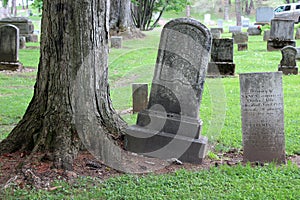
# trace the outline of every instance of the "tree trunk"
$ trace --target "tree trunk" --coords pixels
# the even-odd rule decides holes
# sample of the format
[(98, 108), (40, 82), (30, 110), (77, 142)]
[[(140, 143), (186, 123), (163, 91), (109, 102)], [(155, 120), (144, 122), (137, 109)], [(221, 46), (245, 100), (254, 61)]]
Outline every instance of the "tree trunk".
[(131, 0), (111, 0), (110, 9), (110, 18), (109, 22), (110, 26), (110, 35), (121, 35), (125, 37), (126, 38), (134, 38), (138, 37), (139, 38), (144, 36), (134, 25), (131, 14)]
[(16, 1), (17, 0), (12, 0), (11, 14), (12, 16), (16, 17), (17, 15)]
[(110, 156), (107, 149), (107, 141), (112, 141), (111, 136), (118, 137), (122, 134), (121, 128), (126, 125), (113, 110), (111, 103), (107, 78), (108, 64), (108, 40), (109, 28), (108, 24), (109, 10), (109, 3), (105, 0), (92, 1), (88, 0), (43, 0), (41, 45), (40, 50), (40, 60), (38, 70), (37, 79), (34, 90), (34, 95), (22, 119), (9, 135), (0, 145), (0, 153), (20, 151), (45, 152), (57, 167), (71, 170), (73, 161), (77, 154), (81, 140), (87, 149), (98, 148), (98, 158), (105, 158)]
[(227, 21), (229, 20), (229, 1), (228, 0), (224, 0), (224, 20)]
[(242, 25), (241, 20), (241, 4), (240, 0), (236, 0), (235, 2), (236, 14), (236, 24), (237, 26), (241, 26)]

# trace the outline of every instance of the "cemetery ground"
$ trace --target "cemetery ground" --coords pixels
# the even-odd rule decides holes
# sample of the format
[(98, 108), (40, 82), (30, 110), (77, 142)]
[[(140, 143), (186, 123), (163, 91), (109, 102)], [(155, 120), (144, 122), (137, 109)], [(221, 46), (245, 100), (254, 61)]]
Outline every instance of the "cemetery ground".
[[(143, 199), (202, 199), (206, 198), (219, 199), (300, 199), (300, 181), (299, 159), (300, 149), (300, 137), (299, 133), (300, 115), (299, 101), (300, 75), (283, 76), (286, 152), (288, 160), (286, 165), (278, 166), (274, 164), (260, 163), (242, 163), (242, 138), (239, 83), (238, 74), (250, 72), (276, 72), (281, 59), (280, 51), (266, 52), (267, 45), (260, 36), (249, 36), (248, 51), (237, 51), (237, 45), (234, 46), (234, 61), (236, 65), (236, 76), (231, 78), (213, 79), (207, 78), (200, 110), (200, 117), (203, 121), (202, 134), (209, 137), (211, 149), (203, 165), (196, 165), (186, 164), (180, 165), (172, 164), (160, 170), (147, 175), (127, 175), (104, 166), (87, 153), (81, 153), (75, 163), (75, 171), (66, 173), (58, 170), (52, 170), (49, 163), (31, 162), (30, 171), (24, 172), (27, 179), (18, 179), (15, 175), (22, 166), (22, 162), (27, 158), (26, 152), (18, 152), (14, 154), (7, 154), (0, 157), (0, 185), (4, 188), (10, 178), (16, 178), (9, 187), (0, 191), (0, 197), (6, 198), (43, 199)], [(109, 60), (109, 77), (111, 89), (111, 95), (114, 107), (129, 124), (135, 124), (136, 115), (131, 114), (131, 83), (151, 83), (155, 64), (160, 33), (160, 28), (146, 33), (147, 37), (143, 39), (125, 41), (122, 49), (110, 49)], [(34, 43), (30, 43), (28, 48), (20, 51), (20, 60), (27, 69), (22, 72), (0, 72), (0, 140), (4, 139), (21, 118), (32, 96), (39, 56), (39, 50)], [(225, 33), (222, 37), (231, 37), (231, 34)], [(33, 189), (30, 184), (38, 187)]]

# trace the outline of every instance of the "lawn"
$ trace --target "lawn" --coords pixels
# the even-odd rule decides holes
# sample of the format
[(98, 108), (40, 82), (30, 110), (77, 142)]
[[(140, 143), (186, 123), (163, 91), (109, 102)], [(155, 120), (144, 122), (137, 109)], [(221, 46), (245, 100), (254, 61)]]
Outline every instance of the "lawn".
[[(171, 174), (159, 175), (152, 174), (143, 176), (125, 175), (103, 181), (87, 177), (78, 179), (73, 185), (58, 181), (53, 185), (60, 185), (59, 189), (51, 192), (42, 190), (4, 190), (6, 198), (37, 199), (170, 199), (300, 199), (300, 169), (290, 163), (285, 166), (277, 167), (271, 164), (264, 167), (238, 166), (232, 167), (224, 166), (193, 172), (181, 170)], [(242, 149), (241, 113), (240, 109), (239, 80), (237, 76), (232, 78), (212, 79), (206, 79), (204, 92), (200, 110), (200, 118), (204, 121), (202, 134), (208, 136), (214, 148), (210, 150), (216, 154), (221, 151), (225, 152), (233, 148)], [(146, 83), (151, 84), (154, 70), (161, 27), (153, 31), (145, 33), (146, 37), (142, 39), (125, 41), (122, 49), (111, 49), (109, 56), (109, 79), (113, 104), (117, 111), (128, 110), (131, 106), (131, 83)], [(33, 94), (33, 89), (36, 71), (20, 73), (0, 73), (0, 140), (4, 139), (22, 117)], [(283, 76), (285, 125), (286, 151), (287, 155), (300, 154), (300, 136), (299, 131), (300, 117), (299, 99), (300, 75)], [(267, 44), (263, 41), (262, 36), (249, 36), (249, 50), (237, 52), (237, 45), (234, 46), (234, 62), (236, 66), (236, 73), (259, 72), (265, 72), (276, 71), (281, 58), (280, 52), (266, 52)], [(38, 69), (39, 50), (35, 48), (20, 50), (20, 61), (28, 68)], [(130, 124), (135, 124), (136, 115), (127, 114), (121, 116)], [(221, 37), (232, 37), (226, 33)]]

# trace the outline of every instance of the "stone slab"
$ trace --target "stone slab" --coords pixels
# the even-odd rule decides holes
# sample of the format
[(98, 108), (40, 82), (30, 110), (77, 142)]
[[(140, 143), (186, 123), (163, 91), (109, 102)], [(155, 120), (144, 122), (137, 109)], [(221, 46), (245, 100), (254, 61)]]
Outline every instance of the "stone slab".
[(243, 156), (244, 161), (272, 162), (285, 163), (285, 148), (284, 125), (284, 109), (283, 100), (282, 77), (282, 72), (266, 72), (264, 73), (253, 73), (239, 74), (240, 82), (241, 111), (242, 115), (243, 146), (244, 149)]
[(125, 145), (127, 150), (131, 151), (151, 157), (166, 159), (177, 158), (181, 161), (190, 163), (201, 164), (204, 158), (207, 153), (206, 151), (208, 141), (206, 137), (201, 136), (199, 139), (195, 139), (172, 134), (163, 132), (159, 132), (152, 130), (142, 128), (139, 126), (131, 126), (126, 129)]

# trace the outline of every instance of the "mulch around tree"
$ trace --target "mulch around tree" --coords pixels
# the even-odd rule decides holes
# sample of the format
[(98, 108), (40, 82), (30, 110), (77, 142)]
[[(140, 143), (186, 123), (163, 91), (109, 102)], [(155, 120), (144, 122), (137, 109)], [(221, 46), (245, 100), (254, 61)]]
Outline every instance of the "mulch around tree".
[[(29, 163), (28, 161), (29, 155), (25, 152), (18, 152), (10, 154), (3, 154), (0, 158), (0, 188), (4, 188), (13, 186), (17, 186), (23, 188), (28, 185), (39, 189), (45, 189), (52, 190), (51, 183), (55, 180), (64, 180), (72, 184), (73, 181), (80, 177), (87, 177), (87, 176), (103, 180), (124, 174), (125, 173), (106, 166), (100, 161), (94, 158), (90, 153), (85, 151), (86, 152), (80, 152), (74, 163), (74, 167), (73, 171), (66, 171), (59, 169), (55, 169), (52, 162), (48, 161), (39, 161), (40, 154), (31, 155)], [(149, 167), (151, 172), (151, 164), (156, 170), (151, 173), (159, 174), (163, 174), (175, 172), (176, 170), (183, 169), (198, 171), (199, 170), (206, 170), (212, 167), (217, 167), (221, 165), (225, 165), (234, 166), (240, 163), (243, 163), (242, 158), (242, 152), (235, 150), (229, 151), (231, 152), (219, 154), (219, 160), (214, 160), (206, 158), (201, 165), (197, 164), (182, 163), (177, 160), (162, 161), (164, 160), (154, 159), (150, 162), (145, 160), (143, 156), (130, 156), (132, 159), (132, 163), (140, 163), (140, 166), (145, 167)], [(296, 156), (287, 158), (300, 167), (300, 155)], [(255, 166), (259, 165), (263, 167), (264, 163), (251, 163)], [(162, 165), (159, 167), (153, 165)]]

